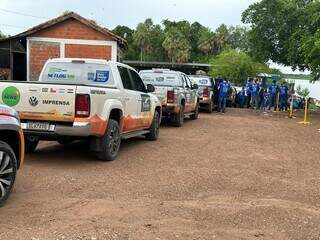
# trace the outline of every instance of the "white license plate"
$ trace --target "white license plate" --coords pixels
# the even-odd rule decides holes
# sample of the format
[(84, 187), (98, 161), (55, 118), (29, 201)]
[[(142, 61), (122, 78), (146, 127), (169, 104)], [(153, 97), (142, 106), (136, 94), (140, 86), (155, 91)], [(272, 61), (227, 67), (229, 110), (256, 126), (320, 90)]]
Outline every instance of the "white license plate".
[(29, 130), (34, 130), (49, 131), (51, 130), (50, 124), (47, 122), (28, 122), (26, 128)]

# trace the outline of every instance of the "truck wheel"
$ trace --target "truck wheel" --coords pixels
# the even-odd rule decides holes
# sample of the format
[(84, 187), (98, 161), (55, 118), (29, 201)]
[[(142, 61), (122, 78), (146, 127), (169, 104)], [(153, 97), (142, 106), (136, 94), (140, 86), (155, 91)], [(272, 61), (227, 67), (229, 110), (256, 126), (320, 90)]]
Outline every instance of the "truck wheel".
[(153, 140), (153, 141), (158, 139), (159, 135), (160, 121), (160, 117), (158, 112), (156, 111), (155, 110), (153, 121), (151, 126), (149, 130), (150, 131), (149, 133), (145, 135), (147, 140)]
[(208, 113), (212, 113), (213, 111), (213, 101), (211, 101), (209, 105), (207, 107), (207, 111)]
[(0, 207), (4, 205), (4, 203), (8, 198), (12, 190), (15, 181), (17, 170), (17, 162), (16, 157), (12, 149), (9, 145), (4, 142), (0, 141)]
[(194, 112), (190, 117), (191, 120), (195, 120), (198, 119), (199, 113), (199, 103), (197, 103), (196, 108)]
[(100, 160), (107, 161), (112, 161), (116, 159), (120, 147), (121, 141), (120, 130), (118, 122), (112, 119), (110, 119), (108, 123), (108, 127), (106, 132), (104, 136), (102, 138), (103, 148), (102, 152), (98, 153), (98, 157)]
[(25, 139), (25, 152), (28, 153), (33, 153), (37, 147), (39, 142), (39, 139), (35, 137), (31, 136), (26, 136)]
[(179, 113), (174, 116), (174, 125), (177, 127), (182, 127), (182, 126), (184, 122), (184, 105), (181, 105), (179, 112)]

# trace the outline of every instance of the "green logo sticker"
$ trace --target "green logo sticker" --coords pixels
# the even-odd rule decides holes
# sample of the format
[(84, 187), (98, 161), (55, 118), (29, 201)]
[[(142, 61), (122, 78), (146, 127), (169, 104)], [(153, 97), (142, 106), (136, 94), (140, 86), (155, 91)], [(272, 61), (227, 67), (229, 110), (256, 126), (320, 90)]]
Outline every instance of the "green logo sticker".
[(2, 99), (3, 103), (11, 107), (12, 107), (18, 104), (20, 100), (20, 93), (18, 89), (15, 87), (12, 86), (5, 88), (2, 93)]

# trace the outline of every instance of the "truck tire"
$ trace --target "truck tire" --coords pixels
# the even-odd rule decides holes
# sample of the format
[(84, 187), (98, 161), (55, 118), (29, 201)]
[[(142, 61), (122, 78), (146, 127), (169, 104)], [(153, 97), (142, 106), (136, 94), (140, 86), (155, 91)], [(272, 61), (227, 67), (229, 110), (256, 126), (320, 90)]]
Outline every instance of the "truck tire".
[(181, 105), (180, 108), (179, 113), (175, 114), (174, 117), (173, 122), (174, 126), (178, 127), (182, 127), (182, 126), (184, 122), (184, 105)]
[(208, 113), (212, 113), (213, 111), (213, 99), (207, 107), (207, 111)]
[(102, 139), (103, 146), (102, 147), (102, 152), (99, 152), (97, 156), (100, 160), (107, 161), (111, 161), (115, 160), (118, 154), (120, 148), (121, 140), (120, 129), (119, 124), (116, 120), (110, 119), (108, 122), (108, 127), (106, 132)]
[(39, 139), (31, 136), (26, 136), (25, 139), (25, 152), (28, 153), (33, 153), (36, 149), (38, 145), (39, 141)]
[(198, 119), (199, 113), (199, 101), (196, 106), (196, 108), (194, 112), (190, 117), (191, 120), (195, 120)]
[(12, 149), (7, 143), (0, 141), (0, 207), (4, 205), (5, 202), (8, 198), (13, 188), (16, 177), (17, 171), (17, 162), (16, 157)]
[(155, 111), (152, 124), (149, 130), (150, 132), (144, 136), (146, 136), (146, 139), (154, 141), (158, 139), (159, 135), (160, 121), (160, 117), (158, 111)]

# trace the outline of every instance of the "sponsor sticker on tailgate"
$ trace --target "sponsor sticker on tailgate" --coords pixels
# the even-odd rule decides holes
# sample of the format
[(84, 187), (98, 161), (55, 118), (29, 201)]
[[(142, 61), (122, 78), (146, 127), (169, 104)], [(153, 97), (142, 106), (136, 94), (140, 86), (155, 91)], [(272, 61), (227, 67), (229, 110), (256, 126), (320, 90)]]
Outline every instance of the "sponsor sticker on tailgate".
[(14, 86), (10, 86), (6, 88), (5, 88), (2, 93), (2, 99), (3, 103), (11, 107), (16, 106), (20, 101), (20, 94), (19, 90), (15, 87)]

